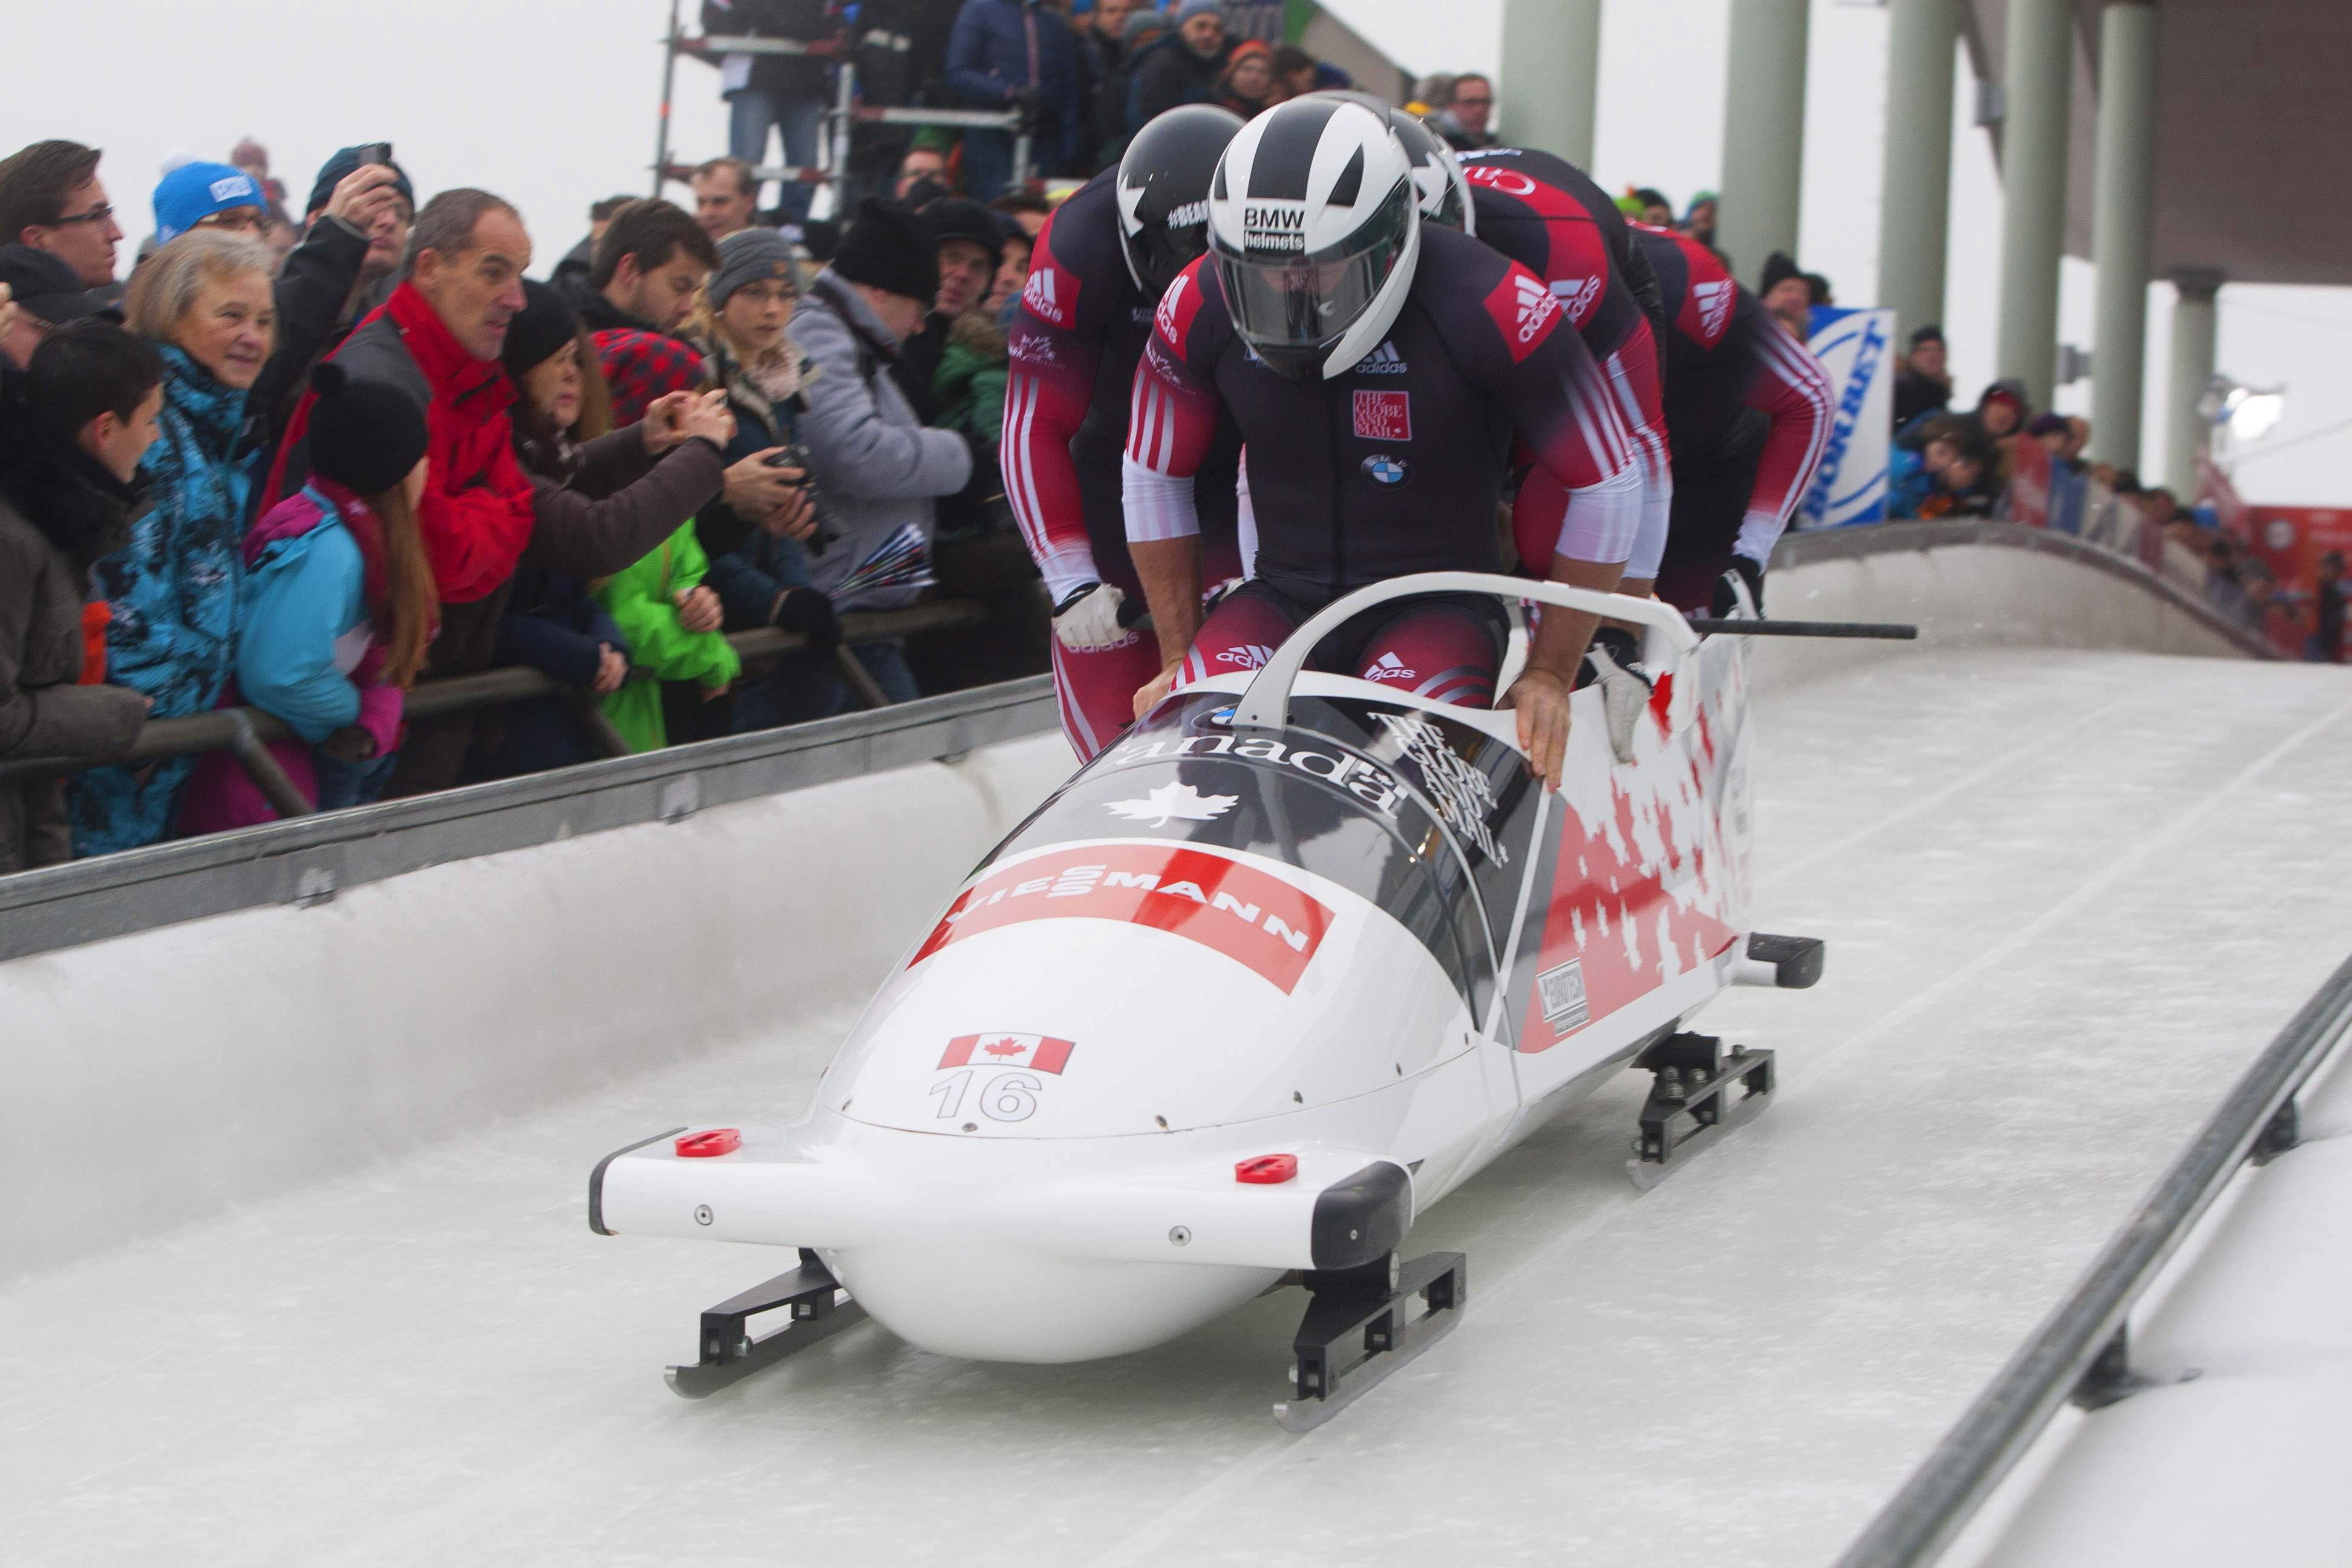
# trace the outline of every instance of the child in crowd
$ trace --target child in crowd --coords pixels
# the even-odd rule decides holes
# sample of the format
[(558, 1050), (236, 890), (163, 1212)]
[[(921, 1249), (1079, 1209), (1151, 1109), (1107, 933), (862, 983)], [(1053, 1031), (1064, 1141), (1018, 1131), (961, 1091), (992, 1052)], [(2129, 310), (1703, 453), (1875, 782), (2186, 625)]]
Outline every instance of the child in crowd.
[[(579, 533), (638, 535), (657, 523), (670, 537), (612, 582), (631, 579), (677, 556), (677, 533), (692, 534), (695, 511), (717, 505), (728, 479), (723, 454), (735, 431), (724, 397), (661, 390), (647, 416), (675, 409), (678, 433), (676, 444), (658, 451), (638, 425), (613, 429), (610, 396), (595, 346), (556, 289), (527, 279), (524, 310), (510, 324), (502, 359), (516, 397), (512, 411), (518, 460), (532, 479), (541, 523)], [(622, 683), (639, 642), (577, 578), (539, 567), (527, 555), (499, 626), (497, 661), (529, 664), (607, 704), (643, 705), (646, 695), (624, 693)], [(545, 700), (510, 706), (482, 727), (468, 763), (468, 777), (500, 778), (590, 759), (599, 752), (574, 718), (575, 701)], [(653, 722), (625, 731), (635, 751), (665, 744), (658, 685), (648, 681)]]
[(702, 583), (709, 566), (690, 518), (662, 547), (619, 574), (594, 585), (595, 598), (609, 613), (631, 648), (632, 679), (601, 701), (604, 711), (635, 752), (655, 751), (667, 745), (661, 681), (693, 682), (707, 701), (722, 697), (741, 672), (740, 658), (719, 630), (722, 615), (718, 594)]
[[(152, 346), (102, 321), (80, 321), (49, 330), (0, 415), (0, 759), (110, 757), (130, 747), (142, 729), (151, 700), (124, 686), (103, 685), (107, 604), (90, 601), (93, 563), (124, 545), (142, 493), (136, 479), (141, 459), (157, 438), (165, 363)], [(54, 776), (0, 784), (0, 873), (63, 863), (72, 856), (64, 782)], [(0, 301), (0, 342), (18, 306)]]
[[(435, 629), (438, 595), (415, 516), (427, 472), (426, 412), (401, 387), (347, 376), (341, 366), (327, 361), (311, 371), (310, 482), (262, 517), (246, 535), (235, 679), (222, 705), (250, 704), (282, 720), (299, 738), (269, 748), (299, 794), (321, 811), (380, 799), (395, 761), (404, 700)], [(279, 813), (227, 752), (212, 752), (197, 767), (181, 813), (182, 834), (205, 833), (275, 819)]]

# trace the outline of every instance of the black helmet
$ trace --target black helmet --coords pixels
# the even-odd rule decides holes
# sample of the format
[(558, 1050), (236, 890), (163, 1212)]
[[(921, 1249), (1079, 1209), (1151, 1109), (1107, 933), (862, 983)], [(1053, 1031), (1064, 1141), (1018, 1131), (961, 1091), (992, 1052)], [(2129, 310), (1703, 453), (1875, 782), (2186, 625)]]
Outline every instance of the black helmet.
[(1131, 278), (1148, 298), (1156, 301), (1178, 274), (1207, 250), (1207, 200), (1212, 176), (1225, 148), (1244, 123), (1236, 114), (1214, 106), (1195, 103), (1169, 110), (1151, 120), (1132, 139), (1114, 176), (1124, 251)]
[(1307, 96), (1338, 98), (1359, 103), (1385, 119), (1411, 162), (1422, 218), (1475, 235), (1475, 216), (1463, 170), (1451, 147), (1420, 119), (1373, 94), (1357, 89), (1332, 89)]

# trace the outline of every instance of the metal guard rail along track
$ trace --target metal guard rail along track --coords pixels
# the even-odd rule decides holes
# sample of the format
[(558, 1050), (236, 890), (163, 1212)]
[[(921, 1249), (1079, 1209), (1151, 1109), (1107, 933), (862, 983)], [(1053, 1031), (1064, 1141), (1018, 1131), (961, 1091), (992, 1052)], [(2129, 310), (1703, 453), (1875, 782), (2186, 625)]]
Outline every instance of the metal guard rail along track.
[(2298, 1142), (2295, 1095), (2352, 1024), (2352, 959), (2347, 959), (2274, 1038), (2075, 1286), (1843, 1556), (1836, 1568), (1916, 1568), (1935, 1562), (2068, 1399), (2094, 1409), (2168, 1379), (2135, 1376), (2128, 1365), (2127, 1319), (2135, 1303), (2245, 1160), (2265, 1163)]
[[(98, 766), (131, 765), (218, 750), (230, 750), (282, 816), (308, 816), (313, 811), (268, 751), (267, 742), (295, 738), (281, 720), (247, 706), (145, 723), (134, 746), (117, 756), (86, 758), (33, 758), (0, 762), (0, 784), (62, 775)], [(606, 756), (627, 755), (628, 748), (586, 695), (528, 667), (510, 667), (419, 684), (408, 693), (404, 718), (425, 718), (540, 698), (580, 695), (579, 717)], [(862, 666), (845, 651), (847, 646), (922, 632), (975, 625), (987, 618), (982, 606), (966, 601), (944, 601), (890, 611), (843, 615), (843, 647), (835, 650), (835, 672), (850, 689), (856, 708), (886, 707), (888, 700)], [(730, 635), (727, 640), (746, 660), (800, 651), (808, 646), (805, 635), (768, 628)]]

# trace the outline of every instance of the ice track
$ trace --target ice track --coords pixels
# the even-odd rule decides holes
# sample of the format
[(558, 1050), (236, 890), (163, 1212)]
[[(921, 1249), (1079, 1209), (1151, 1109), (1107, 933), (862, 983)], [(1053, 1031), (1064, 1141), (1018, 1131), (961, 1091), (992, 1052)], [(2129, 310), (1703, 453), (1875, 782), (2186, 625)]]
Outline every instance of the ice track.
[(1468, 1253), (1472, 1304), (1462, 1330), (1330, 1426), (1297, 1439), (1272, 1426), (1300, 1298), (1284, 1292), (1156, 1352), (1059, 1368), (957, 1363), (920, 1354), (868, 1324), (703, 1403), (675, 1399), (659, 1369), (691, 1353), (695, 1312), (784, 1265), (771, 1253), (592, 1237), (583, 1219), (583, 1176), (597, 1154), (682, 1121), (796, 1111), (851, 1014), (794, 1018), (772, 1041), (545, 1108), (500, 1127), (31, 1278), (0, 1298), (0, 1557), (24, 1565), (793, 1563), (1024, 1564), (1822, 1563), (1831, 1561), (2054, 1300), (2244, 1064), (2342, 956), (2352, 927), (2352, 843), (2341, 814), (2352, 763), (2352, 679), (2329, 669), (2115, 653), (1920, 647), (1761, 697), (1759, 926), (1829, 939), (1829, 973), (1812, 992), (1734, 992), (1702, 1025), (1781, 1053), (1781, 1103), (1654, 1194), (1636, 1195), (1622, 1173), (1637, 1087), (1630, 1074), (1420, 1220), (1410, 1247)]

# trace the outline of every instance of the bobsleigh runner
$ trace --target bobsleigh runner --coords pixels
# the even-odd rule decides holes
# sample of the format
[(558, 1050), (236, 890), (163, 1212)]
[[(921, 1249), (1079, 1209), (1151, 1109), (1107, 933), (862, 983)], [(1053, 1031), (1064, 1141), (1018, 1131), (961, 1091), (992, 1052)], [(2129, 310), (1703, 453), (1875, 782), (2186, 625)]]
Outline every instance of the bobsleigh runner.
[[(1774, 1058), (1682, 1027), (1726, 985), (1811, 986), (1822, 969), (1822, 943), (1748, 931), (1751, 750), (1743, 637), (1698, 635), (1667, 605), (1488, 575), (1429, 573), (1366, 588), (1311, 618), (1258, 669), (1175, 692), (1046, 802), (984, 861), (884, 984), (831, 1064), (806, 1114), (786, 1128), (677, 1128), (606, 1156), (591, 1177), (589, 1223), (596, 1232), (796, 1246), (800, 1267), (702, 1314), (699, 1364), (671, 1368), (673, 1388), (698, 1397), (870, 1315), (918, 1347), (950, 1356), (1047, 1363), (1111, 1356), (1166, 1342), (1284, 1283), (1307, 1289), (1292, 1397), (1275, 1411), (1294, 1432), (1318, 1425), (1454, 1326), (1466, 1300), (1463, 1254), (1400, 1255), (1415, 1216), (1621, 1068), (1652, 1072), (1628, 1170), (1646, 1188), (1772, 1100)], [(1563, 790), (1543, 791), (1525, 769), (1511, 713), (1457, 708), (1359, 679), (1301, 671), (1309, 650), (1342, 621), (1383, 601), (1429, 592), (1475, 592), (1586, 608), (1642, 626), (1654, 690), (1616, 760), (1598, 688), (1576, 694)], [(754, 1339), (748, 1320), (782, 1310), (787, 1326)]]

